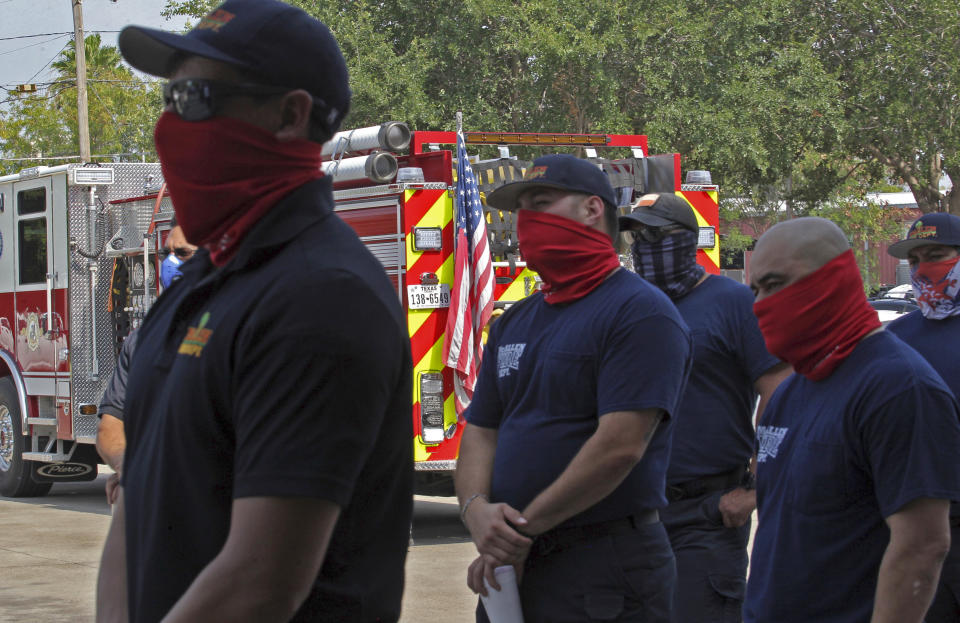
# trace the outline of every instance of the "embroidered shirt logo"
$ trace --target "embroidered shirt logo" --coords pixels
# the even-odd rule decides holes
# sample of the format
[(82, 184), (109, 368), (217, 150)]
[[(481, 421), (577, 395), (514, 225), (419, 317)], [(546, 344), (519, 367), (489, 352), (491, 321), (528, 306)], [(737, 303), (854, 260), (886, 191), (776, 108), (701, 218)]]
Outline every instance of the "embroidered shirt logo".
[(197, 327), (189, 327), (187, 333), (178, 350), (178, 354), (200, 357), (203, 349), (209, 340), (213, 331), (205, 327), (210, 317), (210, 312), (205, 312), (201, 317)]
[(525, 348), (525, 344), (510, 344), (499, 347), (497, 355), (498, 377), (501, 378), (508, 376), (511, 370), (517, 370), (519, 367), (519, 361)]
[(197, 29), (208, 29), (216, 32), (234, 18), (235, 14), (219, 9), (218, 9), (204, 17), (197, 26)]
[(767, 457), (776, 458), (778, 454), (779, 448), (789, 429), (784, 427), (759, 426), (757, 432), (759, 447), (757, 459), (758, 462), (764, 462)]

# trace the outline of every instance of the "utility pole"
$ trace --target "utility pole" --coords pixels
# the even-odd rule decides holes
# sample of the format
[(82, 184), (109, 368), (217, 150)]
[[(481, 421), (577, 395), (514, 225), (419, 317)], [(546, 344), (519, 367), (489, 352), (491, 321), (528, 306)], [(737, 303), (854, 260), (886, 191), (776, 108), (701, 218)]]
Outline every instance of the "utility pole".
[(86, 76), (85, 41), (83, 27), (82, 0), (72, 0), (75, 37), (74, 41), (75, 45), (76, 71), (78, 110), (78, 133), (80, 160), (84, 163), (91, 161)]

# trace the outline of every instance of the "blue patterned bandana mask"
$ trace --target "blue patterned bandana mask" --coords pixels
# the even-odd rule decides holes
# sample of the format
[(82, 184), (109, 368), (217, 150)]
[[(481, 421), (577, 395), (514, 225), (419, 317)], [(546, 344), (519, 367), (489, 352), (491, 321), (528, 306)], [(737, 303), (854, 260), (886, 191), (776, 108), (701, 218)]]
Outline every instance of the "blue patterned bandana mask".
[(635, 271), (646, 280), (660, 289), (673, 300), (680, 299), (692, 290), (705, 273), (705, 269), (695, 262), (698, 237), (696, 233), (684, 230), (677, 233), (663, 237), (660, 241), (651, 243), (644, 240), (634, 241), (631, 246)]

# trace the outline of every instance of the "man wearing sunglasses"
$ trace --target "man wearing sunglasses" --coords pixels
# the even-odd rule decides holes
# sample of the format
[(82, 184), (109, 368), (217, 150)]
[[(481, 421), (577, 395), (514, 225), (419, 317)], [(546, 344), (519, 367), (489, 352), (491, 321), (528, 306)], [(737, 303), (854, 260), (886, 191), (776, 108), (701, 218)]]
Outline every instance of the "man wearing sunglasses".
[(745, 589), (750, 516), (757, 505), (753, 481), (754, 426), (751, 419), (758, 396), (757, 419), (780, 381), (790, 375), (790, 368), (767, 351), (752, 309), (753, 297), (749, 288), (723, 276), (709, 275), (696, 261), (698, 229), (697, 217), (685, 199), (671, 193), (654, 193), (639, 198), (630, 214), (620, 218), (620, 225), (630, 243), (635, 271), (670, 297), (693, 334), (694, 344), (693, 368), (679, 410), (667, 478), (668, 506), (662, 514), (677, 561), (678, 579), (674, 601), (676, 623), (739, 623)]
[(161, 265), (161, 283), (164, 289), (169, 288), (173, 282), (182, 277), (180, 266), (192, 257), (198, 248), (187, 241), (181, 228), (176, 222), (175, 217), (164, 246), (161, 251), (162, 260)]
[[(615, 192), (605, 174), (593, 163), (564, 154), (536, 158), (523, 179), (491, 192), (488, 201), (496, 209), (517, 211), (517, 235), (523, 258), (544, 281), (542, 290), (508, 309), (492, 327), (463, 436), (456, 475), (456, 490), (462, 506), (461, 515), (481, 555), (468, 569), (468, 586), (485, 595), (484, 578), (496, 587), (494, 571), (497, 565), (513, 564), (518, 572), (524, 620), (529, 623), (596, 620), (653, 623), (671, 622), (671, 596), (675, 575), (674, 558), (657, 510), (665, 505), (664, 480), (675, 412), (690, 368), (690, 335), (668, 298), (621, 266), (613, 243), (618, 236)], [(478, 606), (477, 621), (488, 620), (482, 606)]]
[(275, 0), (228, 0), (185, 35), (132, 26), (122, 30), (118, 47), (134, 68), (167, 79), (165, 109), (156, 126), (155, 143), (178, 222), (187, 240), (199, 246), (193, 259), (180, 267), (183, 276), (156, 301), (138, 335), (137, 352), (129, 370), (125, 416), (127, 439), (121, 498), (104, 550), (98, 593), (98, 619), (137, 621), (397, 621), (399, 614), (412, 505), (411, 361), (405, 320), (396, 294), (380, 264), (333, 211), (332, 185), (320, 170), (322, 143), (334, 135), (350, 104), (346, 64), (331, 31), (299, 9)]

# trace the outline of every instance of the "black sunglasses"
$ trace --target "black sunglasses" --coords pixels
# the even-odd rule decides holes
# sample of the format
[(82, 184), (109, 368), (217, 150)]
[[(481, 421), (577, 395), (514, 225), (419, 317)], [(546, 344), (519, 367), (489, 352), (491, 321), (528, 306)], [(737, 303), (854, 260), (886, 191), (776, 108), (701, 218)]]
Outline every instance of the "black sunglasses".
[(174, 110), (183, 120), (193, 122), (206, 120), (215, 115), (221, 101), (226, 98), (239, 96), (258, 97), (283, 94), (289, 92), (291, 88), (254, 84), (227, 83), (206, 79), (188, 78), (165, 83), (163, 91), (165, 107), (172, 106)]
[(171, 250), (169, 247), (163, 247), (160, 252), (161, 258), (166, 259), (171, 253), (183, 261), (193, 256), (194, 250), (184, 247), (177, 247)]
[(674, 224), (662, 226), (650, 226), (642, 224), (641, 224), (623, 232), (628, 243), (639, 242), (655, 243), (660, 241), (665, 237), (677, 231), (685, 229), (683, 225)]

